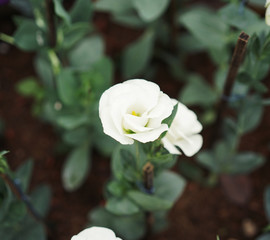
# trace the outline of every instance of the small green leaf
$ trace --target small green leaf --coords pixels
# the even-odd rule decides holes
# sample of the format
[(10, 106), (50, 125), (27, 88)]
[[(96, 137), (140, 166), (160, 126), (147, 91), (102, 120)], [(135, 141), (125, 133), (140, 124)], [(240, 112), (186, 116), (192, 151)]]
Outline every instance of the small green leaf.
[(30, 196), (33, 206), (38, 213), (43, 217), (45, 217), (49, 209), (50, 205), (50, 201), (52, 193), (49, 187), (45, 185), (40, 185), (42, 186), (39, 186), (32, 192)]
[(64, 128), (68, 130), (71, 130), (81, 126), (89, 123), (89, 116), (85, 114), (81, 113), (81, 115), (77, 113), (78, 114), (72, 113), (74, 114), (64, 114), (57, 117), (56, 121), (59, 126)]
[(85, 144), (73, 150), (68, 157), (64, 165), (62, 173), (62, 179), (64, 187), (67, 191), (73, 191), (79, 188), (85, 180), (89, 171), (90, 167), (90, 152), (89, 146)]
[(174, 203), (170, 201), (165, 199), (161, 199), (161, 198), (154, 195), (151, 195), (143, 193), (138, 191), (132, 190), (127, 193), (127, 196), (133, 201), (146, 211), (156, 211), (167, 210), (171, 208), (173, 204)]
[(104, 51), (104, 44), (102, 38), (96, 35), (86, 38), (81, 41), (73, 48), (69, 54), (69, 59), (71, 63), (72, 66), (81, 70), (85, 70), (89, 69), (92, 65), (94, 63), (99, 60), (100, 60), (103, 55)]
[(118, 13), (126, 12), (132, 9), (132, 3), (131, 1), (123, 0), (99, 0), (95, 2), (94, 6), (97, 11), (107, 11), (111, 12), (115, 14), (120, 14)]
[(229, 30), (228, 25), (224, 23), (224, 21), (215, 13), (205, 8), (192, 8), (191, 10), (185, 13), (180, 15), (179, 22), (185, 26), (200, 42), (210, 49), (214, 48), (219, 49), (223, 48), (227, 43), (226, 35)]
[(21, 49), (27, 51), (34, 51), (41, 48), (41, 47), (45, 46), (45, 39), (44, 34), (36, 25), (34, 21), (28, 19), (24, 19), (17, 29), (14, 35), (15, 45)]
[(127, 198), (109, 198), (106, 204), (106, 209), (110, 212), (116, 215), (130, 215), (134, 214), (139, 213), (139, 207)]
[(33, 165), (33, 160), (28, 160), (16, 170), (15, 177), (19, 182), (19, 184), (23, 192), (26, 192), (29, 186), (30, 180), (32, 175)]
[(188, 105), (196, 104), (201, 106), (205, 106), (206, 107), (212, 105), (216, 102), (217, 98), (217, 94), (211, 86), (203, 80), (200, 76), (196, 75), (191, 75), (187, 84), (182, 91), (180, 95), (180, 101)]
[(151, 58), (154, 44), (154, 33), (151, 31), (146, 31), (137, 41), (131, 44), (124, 50), (123, 55), (122, 62), (123, 76), (126, 78), (132, 77), (138, 74), (139, 74), (145, 69)]
[(89, 23), (85, 23), (79, 22), (77, 23), (71, 25), (71, 26), (64, 28), (63, 29), (63, 33), (64, 37), (63, 41), (59, 47), (63, 48), (64, 49), (68, 49), (72, 47), (79, 41), (87, 34), (92, 30), (92, 27)]
[(162, 199), (167, 200), (174, 203), (181, 195), (183, 193), (186, 183), (186, 181), (181, 177), (177, 174), (170, 171), (163, 171), (162, 173), (158, 175), (156, 179), (154, 180), (155, 192), (155, 196), (156, 196)]
[(77, 95), (78, 83), (76, 78), (72, 70), (68, 68), (67, 69), (63, 69), (58, 76), (57, 79), (56, 84), (57, 82), (57, 88), (60, 99), (64, 104), (71, 105), (76, 105), (76, 104), (78, 101)]
[(115, 232), (117, 236), (125, 236), (125, 240), (136, 240), (140, 239), (144, 236), (145, 232), (145, 218), (143, 213), (125, 216), (118, 216), (111, 213), (106, 210), (107, 209), (101, 208), (96, 208), (91, 212), (90, 217), (90, 221), (93, 226), (99, 226), (106, 227), (111, 229)]
[(219, 12), (220, 15), (222, 20), (226, 23), (240, 30), (245, 31), (247, 30), (247, 27), (259, 21), (259, 16), (253, 11), (246, 7), (243, 7), (241, 12), (240, 10), (239, 12), (240, 4), (231, 3), (220, 9)]
[(62, 19), (63, 19), (66, 24), (69, 25), (71, 24), (71, 20), (69, 14), (67, 12), (64, 8), (62, 4), (62, 1), (60, 0), (53, 0), (54, 4), (55, 11), (56, 15), (60, 17)]
[(92, 2), (88, 0), (76, 0), (70, 12), (70, 16), (73, 23), (78, 22), (89, 22), (92, 16), (93, 12), (92, 6)]
[(153, 21), (158, 18), (164, 13), (168, 6), (170, 1), (168, 0), (154, 0), (156, 1), (148, 0), (132, 0), (132, 2), (139, 15), (144, 21), (149, 22)]
[(37, 83), (37, 79), (33, 77), (28, 77), (30, 78), (23, 79), (16, 85), (16, 89), (21, 95), (29, 97), (33, 97), (37, 100), (41, 100), (43, 98), (44, 94), (44, 89)]

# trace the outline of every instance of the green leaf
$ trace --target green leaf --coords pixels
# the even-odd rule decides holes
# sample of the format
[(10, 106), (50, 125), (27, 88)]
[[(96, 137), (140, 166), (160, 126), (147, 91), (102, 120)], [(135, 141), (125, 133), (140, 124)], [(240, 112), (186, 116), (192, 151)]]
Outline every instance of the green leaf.
[(196, 160), (201, 164), (211, 171), (216, 173), (220, 171), (220, 167), (217, 162), (214, 155), (211, 151), (200, 151), (196, 156)]
[[(145, 27), (146, 23), (137, 16), (138, 15), (132, 12), (124, 12), (122, 13), (118, 13), (114, 15), (113, 16), (113, 22), (115, 22), (121, 25), (122, 25), (133, 28), (141, 28)], [(127, 2), (126, 0), (125, 2)]]
[(49, 209), (50, 205), (50, 201), (52, 193), (49, 187), (45, 185), (40, 185), (42, 186), (39, 186), (32, 192), (30, 196), (33, 206), (37, 211), (40, 215), (40, 216), (45, 217)]
[(167, 210), (171, 208), (173, 204), (172, 202), (166, 199), (162, 199), (162, 198), (156, 196), (143, 193), (139, 191), (132, 190), (127, 193), (127, 196), (133, 201), (146, 211), (156, 211)]
[(62, 179), (64, 187), (67, 191), (73, 191), (79, 188), (85, 180), (90, 169), (90, 151), (89, 146), (85, 144), (81, 146), (74, 149), (69, 155), (64, 165), (62, 173)]
[(39, 77), (46, 88), (50, 88), (53, 89), (54, 87), (54, 78), (51, 65), (47, 58), (45, 58), (45, 56), (41, 54), (40, 54), (36, 57), (35, 62), (35, 69)]
[(136, 164), (135, 159), (135, 149), (133, 145), (122, 145), (118, 144), (118, 145), (113, 153), (112, 158), (111, 167), (114, 175), (116, 179), (121, 180), (124, 176), (127, 180), (132, 181), (136, 178), (135, 165)]
[(88, 23), (85, 23), (80, 22), (76, 23), (71, 25), (71, 26), (64, 28), (63, 29), (64, 38), (63, 41), (59, 47), (63, 48), (64, 49), (68, 49), (72, 47), (79, 41), (87, 34), (91, 31), (93, 27)]
[(239, 109), (238, 110), (238, 118), (237, 125), (239, 133), (245, 133), (253, 130), (258, 126), (261, 121), (263, 113), (263, 105), (261, 100), (255, 97), (256, 98), (246, 98), (242, 101)]
[(42, 99), (44, 95), (44, 91), (42, 87), (37, 83), (37, 79), (33, 77), (29, 77), (25, 79), (23, 79), (16, 85), (16, 89), (21, 95), (29, 97), (33, 97), (38, 100), (40, 100)]
[(33, 165), (33, 160), (28, 160), (16, 170), (15, 177), (19, 182), (19, 184), (23, 192), (26, 192), (29, 186), (30, 180), (32, 175)]
[(107, 11), (111, 12), (115, 14), (120, 14), (118, 13), (126, 12), (132, 9), (132, 3), (131, 1), (123, 0), (99, 0), (94, 3), (95, 10), (100, 11)]
[(132, 0), (132, 2), (139, 15), (144, 21), (149, 22), (153, 21), (158, 18), (164, 13), (168, 6), (170, 1), (168, 0), (154, 0), (156, 1), (150, 0)]
[(230, 164), (227, 165), (227, 169), (225, 170), (229, 173), (234, 174), (247, 174), (263, 165), (265, 161), (265, 158), (262, 156), (258, 154), (251, 152), (242, 152), (233, 157)]
[(69, 14), (67, 12), (64, 8), (62, 4), (62, 1), (60, 0), (53, 0), (54, 4), (55, 11), (56, 15), (60, 17), (62, 19), (63, 19), (66, 24), (69, 25), (71, 24), (71, 20)]
[(88, 0), (76, 0), (76, 1), (73, 6), (70, 12), (70, 16), (73, 23), (78, 22), (89, 22), (92, 16), (93, 12), (92, 6), (92, 2)]
[(57, 79), (56, 84), (57, 82), (57, 88), (60, 100), (65, 104), (70, 105), (76, 105), (76, 104), (78, 101), (77, 95), (78, 83), (73, 71), (71, 69), (67, 68), (68, 69), (63, 69), (58, 76)]
[(186, 183), (186, 181), (181, 177), (177, 174), (170, 171), (163, 171), (162, 173), (158, 175), (156, 179), (154, 180), (155, 192), (155, 196), (156, 196), (162, 199), (167, 200), (173, 203), (180, 197), (184, 190)]
[(27, 51), (34, 51), (39, 49), (44, 46), (45, 46), (45, 39), (44, 34), (36, 25), (34, 21), (26, 19), (24, 19), (17, 29), (14, 35), (15, 45), (21, 49)]
[(81, 113), (80, 115), (77, 111), (75, 115), (75, 113), (71, 114), (64, 114), (57, 117), (56, 121), (59, 126), (64, 128), (68, 130), (71, 130), (81, 126), (89, 123), (89, 116), (85, 114)]
[(227, 43), (226, 35), (229, 30), (229, 28), (217, 14), (210, 10), (205, 8), (192, 8), (191, 10), (185, 13), (180, 15), (179, 22), (185, 26), (200, 42), (210, 49), (214, 48), (219, 49), (223, 48)]
[[(77, 146), (82, 144), (87, 141), (88, 141), (89, 137), (91, 134), (88, 128), (82, 126), (82, 127), (75, 128), (65, 132), (63, 135), (63, 140), (70, 145)], [(103, 146), (104, 148), (104, 145)]]
[(118, 216), (111, 213), (106, 210), (107, 209), (101, 208), (95, 208), (91, 213), (89, 217), (90, 217), (91, 224), (94, 226), (99, 226), (106, 227), (111, 229), (115, 232), (117, 236), (123, 236), (123, 239), (128, 240), (136, 240), (140, 239), (144, 236), (145, 232), (145, 218), (143, 213), (136, 214), (127, 216)]
[(270, 233), (266, 233), (268, 234), (263, 234), (256, 238), (256, 240), (269, 240), (270, 238)]
[(242, 11), (239, 10), (240, 6), (240, 4), (231, 3), (220, 9), (219, 12), (220, 15), (222, 20), (226, 23), (243, 31), (246, 31), (248, 26), (249, 26), (259, 21), (259, 17), (255, 12), (250, 10), (249, 8), (245, 7), (242, 8)]
[(104, 44), (102, 38), (96, 35), (84, 39), (77, 44), (70, 52), (69, 55), (69, 59), (70, 61), (72, 66), (81, 70), (85, 70), (89, 69), (92, 65), (94, 63), (99, 60), (100, 60), (103, 55), (104, 51)]
[(116, 215), (130, 215), (134, 214), (139, 213), (140, 210), (139, 207), (127, 198), (109, 198), (106, 204), (106, 209), (110, 212)]
[(132, 77), (138, 74), (139, 74), (145, 69), (151, 58), (154, 44), (154, 33), (151, 31), (146, 31), (137, 41), (129, 45), (123, 52), (122, 65), (123, 76), (126, 78)]
[[(170, 127), (174, 119), (178, 109), (178, 104), (175, 104), (173, 108), (173, 110), (170, 116), (162, 121), (162, 124), (167, 124), (170, 129)], [(161, 140), (164, 136), (165, 136), (167, 132), (163, 132), (160, 137)]]
[(180, 94), (180, 101), (184, 103), (184, 104), (191, 105), (196, 104), (201, 106), (205, 106), (205, 107), (213, 105), (216, 101), (217, 99), (217, 95), (213, 88), (200, 77), (201, 76), (195, 75), (191, 75), (188, 82)]
[(269, 222), (270, 222), (270, 186), (267, 186), (264, 193), (264, 203), (266, 214), (266, 216)]
[(203, 183), (204, 179), (204, 173), (202, 169), (197, 166), (193, 163), (189, 161), (185, 161), (181, 160), (179, 164), (180, 173), (186, 178), (191, 180), (194, 181), (198, 182)]

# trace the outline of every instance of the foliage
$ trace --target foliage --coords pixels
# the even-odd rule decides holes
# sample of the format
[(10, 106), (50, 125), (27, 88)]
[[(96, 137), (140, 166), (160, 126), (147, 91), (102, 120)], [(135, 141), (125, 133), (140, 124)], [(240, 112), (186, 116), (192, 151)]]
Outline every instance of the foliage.
[[(10, 240), (23, 239), (27, 240), (36, 239), (41, 240), (46, 239), (46, 232), (43, 224), (33, 217), (27, 210), (31, 209), (35, 215), (41, 217), (40, 220), (45, 217), (49, 207), (50, 197), (51, 193), (47, 185), (40, 186), (32, 191), (29, 195), (25, 195), (28, 191), (32, 170), (33, 166), (33, 162), (29, 160), (22, 165), (16, 172), (12, 172), (9, 168), (6, 160), (4, 156), (6, 152), (4, 151), (0, 153), (0, 210), (0, 238)], [(17, 193), (17, 197), (13, 194)]]
[[(181, 195), (185, 186), (185, 180), (177, 174), (167, 170), (175, 164), (176, 158), (160, 146), (160, 142), (157, 141), (144, 144), (137, 142), (132, 145), (119, 145), (113, 154), (112, 159), (111, 166), (113, 174), (113, 178), (107, 183), (105, 190), (106, 202), (105, 207), (99, 207), (92, 211), (89, 216), (91, 225), (105, 226), (114, 230), (119, 236), (123, 236), (126, 240), (139, 239), (146, 234), (146, 220), (145, 213), (148, 212), (152, 213), (155, 219), (153, 227), (153, 231), (159, 231), (163, 229), (167, 226), (167, 213)], [(154, 166), (154, 181), (152, 189), (147, 189), (145, 185), (143, 170), (144, 166), (150, 163)]]
[[(262, 118), (264, 107), (264, 102), (263, 95), (267, 90), (263, 82), (264, 79), (269, 70), (268, 57), (268, 43), (270, 39), (269, 31), (264, 22), (257, 13), (237, 2), (238, 3), (229, 3), (216, 12), (212, 12), (208, 8), (196, 7), (191, 9), (180, 15), (179, 22), (184, 25), (191, 35), (201, 47), (199, 50), (205, 49), (217, 67), (212, 86), (200, 76), (193, 74), (188, 74), (187, 79), (187, 83), (181, 92), (179, 98), (183, 103), (201, 106), (204, 110), (204, 114), (202, 118), (205, 124), (212, 124), (215, 120), (215, 107), (220, 99), (225, 99), (229, 108), (234, 112), (233, 117), (227, 117), (223, 120), (222, 129), (222, 139), (215, 142), (212, 149), (203, 151), (197, 155), (197, 161), (212, 172), (216, 174), (246, 174), (261, 166), (265, 160), (263, 156), (249, 151), (238, 152), (238, 146), (242, 136), (249, 132), (254, 130), (260, 123)], [(243, 30), (251, 36), (248, 45), (244, 62), (240, 68), (235, 81), (232, 91), (231, 96), (223, 96), (223, 89), (225, 82), (232, 47), (236, 42), (236, 38), (240, 30)]]
[(69, 11), (65, 10), (62, 1), (54, 0), (51, 6), (46, 5), (46, 1), (31, 0), (31, 6), (33, 18), (25, 17), (16, 17), (17, 30), (14, 34), (14, 45), (25, 51), (34, 51), (36, 55), (34, 64), (37, 76), (24, 79), (17, 85), (18, 92), (25, 96), (34, 98), (33, 112), (52, 124), (60, 134), (63, 141), (70, 150), (63, 168), (62, 178), (65, 189), (69, 191), (75, 190), (83, 183), (91, 168), (91, 154), (94, 147), (105, 154), (110, 154), (115, 144), (112, 140), (102, 134), (101, 125), (97, 118), (98, 114), (98, 103), (101, 93), (111, 85), (113, 74), (113, 65), (110, 59), (104, 55), (104, 41), (92, 25), (93, 9), (92, 3), (87, 0), (77, 0)]

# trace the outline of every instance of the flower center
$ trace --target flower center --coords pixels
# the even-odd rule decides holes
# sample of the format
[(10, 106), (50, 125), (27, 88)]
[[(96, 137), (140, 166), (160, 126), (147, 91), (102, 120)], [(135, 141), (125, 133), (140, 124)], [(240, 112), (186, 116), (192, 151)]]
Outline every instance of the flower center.
[(136, 113), (135, 111), (132, 111), (131, 115), (136, 116), (140, 116), (140, 113)]

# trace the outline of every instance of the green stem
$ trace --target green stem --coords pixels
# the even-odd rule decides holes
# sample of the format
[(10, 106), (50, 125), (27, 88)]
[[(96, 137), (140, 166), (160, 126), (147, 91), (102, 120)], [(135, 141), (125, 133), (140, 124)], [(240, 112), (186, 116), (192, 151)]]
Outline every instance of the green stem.
[(16, 42), (15, 41), (14, 38), (6, 34), (2, 33), (0, 33), (0, 40), (1, 40), (12, 45)]
[(52, 67), (54, 75), (57, 76), (60, 72), (61, 68), (61, 64), (59, 59), (55, 52), (52, 49), (48, 51), (48, 55), (51, 62)]
[(141, 174), (140, 164), (140, 160), (139, 147), (139, 142), (137, 141), (135, 141), (136, 153), (136, 161), (137, 171)]

